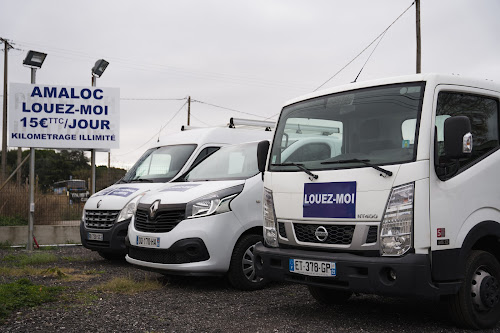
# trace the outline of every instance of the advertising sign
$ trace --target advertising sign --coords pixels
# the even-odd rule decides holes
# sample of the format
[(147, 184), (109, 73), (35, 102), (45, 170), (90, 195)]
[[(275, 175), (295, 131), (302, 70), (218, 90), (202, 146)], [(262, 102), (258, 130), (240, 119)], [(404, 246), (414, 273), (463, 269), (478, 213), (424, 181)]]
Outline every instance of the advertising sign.
[(355, 218), (356, 202), (356, 182), (334, 182), (330, 183), (305, 183), (304, 185), (303, 217), (332, 218)]
[(91, 149), (108, 150), (112, 148), (119, 148), (120, 111), (119, 88), (79, 87), (10, 83), (10, 100), (8, 116), (8, 142), (11, 147), (50, 148), (61, 149)]

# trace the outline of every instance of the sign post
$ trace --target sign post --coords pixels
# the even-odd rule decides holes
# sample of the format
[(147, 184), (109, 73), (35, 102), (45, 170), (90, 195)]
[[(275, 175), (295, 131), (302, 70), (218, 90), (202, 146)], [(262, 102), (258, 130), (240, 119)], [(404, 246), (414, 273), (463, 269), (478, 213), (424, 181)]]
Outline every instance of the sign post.
[(32, 84), (10, 83), (9, 126), (8, 137), (10, 146), (25, 147), (30, 148), (30, 213), (28, 250), (32, 250), (33, 225), (35, 208), (34, 195), (34, 180), (35, 148), (96, 150), (105, 151), (114, 148), (119, 148), (119, 88), (98, 88), (35, 85), (35, 68), (32, 68)]

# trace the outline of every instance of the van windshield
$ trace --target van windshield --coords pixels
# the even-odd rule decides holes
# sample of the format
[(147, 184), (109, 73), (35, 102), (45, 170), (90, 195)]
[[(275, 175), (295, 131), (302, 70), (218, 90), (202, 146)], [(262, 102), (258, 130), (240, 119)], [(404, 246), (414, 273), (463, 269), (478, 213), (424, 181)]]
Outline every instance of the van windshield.
[(258, 142), (250, 143), (229, 146), (222, 148), (205, 159), (187, 174), (183, 179), (190, 182), (195, 181), (230, 180), (239, 180), (247, 179), (259, 173), (257, 161), (257, 148)]
[(301, 171), (293, 164), (298, 164), (310, 170), (315, 170), (365, 167), (367, 163), (378, 165), (398, 164), (414, 161), (416, 157), (417, 145), (417, 133), (424, 90), (425, 86), (422, 81), (413, 83), (399, 84), (356, 90), (323, 96), (301, 102), (285, 107), (282, 111), (278, 124), (272, 150), (270, 171)]
[(196, 147), (193, 143), (192, 145), (176, 145), (157, 147), (147, 150), (126, 174), (121, 181), (126, 183), (135, 182), (168, 182), (178, 173), (192, 154)]

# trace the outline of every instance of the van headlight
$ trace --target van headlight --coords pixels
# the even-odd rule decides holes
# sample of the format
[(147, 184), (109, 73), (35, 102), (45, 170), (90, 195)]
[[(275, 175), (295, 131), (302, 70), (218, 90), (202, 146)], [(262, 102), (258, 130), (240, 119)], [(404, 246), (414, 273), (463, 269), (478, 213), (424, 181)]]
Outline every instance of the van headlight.
[(381, 255), (390, 256), (400, 256), (406, 253), (412, 246), (413, 213), (414, 193), (414, 183), (409, 183), (393, 188), (387, 205), (381, 225), (380, 244)]
[(264, 187), (263, 209), (264, 219), (264, 225), (263, 234), (265, 242), (268, 246), (273, 247), (277, 247), (279, 246), (277, 237), (276, 218), (274, 207), (273, 196), (272, 191)]
[(230, 203), (238, 194), (242, 192), (244, 185), (240, 185), (212, 193), (194, 200), (188, 203), (186, 207), (186, 218), (192, 218), (203, 217), (208, 216), (214, 214), (218, 214), (227, 212), (231, 210)]
[(134, 215), (136, 211), (137, 207), (137, 205), (140, 200), (145, 194), (146, 193), (143, 193), (135, 197), (126, 204), (126, 205), (120, 212), (117, 219), (117, 223), (128, 219), (131, 219)]

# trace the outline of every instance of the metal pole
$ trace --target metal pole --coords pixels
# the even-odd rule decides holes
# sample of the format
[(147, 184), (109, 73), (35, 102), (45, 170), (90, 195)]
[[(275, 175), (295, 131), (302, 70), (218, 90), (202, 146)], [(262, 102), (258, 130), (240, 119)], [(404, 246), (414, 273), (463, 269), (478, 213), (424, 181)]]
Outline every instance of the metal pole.
[(4, 43), (4, 78), (3, 101), (3, 108), (2, 145), (2, 149), (1, 166), (2, 164), (1, 173), (1, 180), (4, 181), (6, 177), (7, 150), (7, 93), (8, 59), (8, 51), (10, 44), (5, 39), (1, 39)]
[[(90, 195), (92, 195), (95, 193), (96, 189), (96, 168), (95, 164), (96, 154), (95, 149), (92, 149), (91, 152), (91, 182)], [(96, 85), (96, 78), (92, 73), (92, 87), (95, 87)]]
[(187, 124), (189, 127), (190, 123), (190, 110), (191, 98), (192, 97), (188, 96), (188, 109)]
[(416, 60), (416, 74), (421, 73), (421, 40), (420, 19), (420, 0), (416, 0), (415, 2), (416, 6), (416, 37), (417, 41)]
[[(30, 148), (30, 153), (29, 176), (29, 184), (30, 188), (29, 193), (29, 199), (30, 203), (29, 210), (29, 221), (28, 232), (27, 251), (33, 251), (33, 233), (34, 225), (35, 203), (35, 197), (34, 193), (35, 181), (35, 148)], [(36, 68), (32, 67), (31, 70), (31, 84), (36, 84)]]

